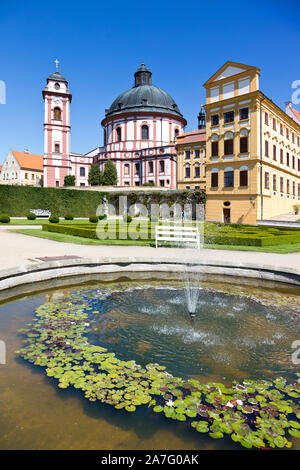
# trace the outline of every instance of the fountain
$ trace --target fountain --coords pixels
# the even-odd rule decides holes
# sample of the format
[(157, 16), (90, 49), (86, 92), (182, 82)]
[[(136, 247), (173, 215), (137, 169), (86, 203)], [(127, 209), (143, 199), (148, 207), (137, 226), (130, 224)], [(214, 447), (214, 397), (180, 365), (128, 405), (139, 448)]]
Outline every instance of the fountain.
[[(192, 264), (188, 262), (188, 256), (185, 256), (185, 266), (183, 274), (184, 278), (186, 300), (189, 314), (190, 314), (191, 318), (195, 318), (195, 314), (200, 291), (198, 286), (199, 286), (201, 278), (200, 273), (196, 270), (192, 270)], [(192, 218), (193, 210), (189, 204), (189, 210), (186, 215), (188, 215), (187, 220), (190, 224), (194, 225), (199, 230), (200, 240), (200, 249), (198, 252), (200, 257), (201, 250), (203, 246), (204, 238), (204, 221), (205, 217), (203, 205), (197, 205), (196, 210), (196, 221), (193, 221)], [(186, 249), (186, 254), (188, 254), (191, 248), (189, 245)], [(190, 258), (195, 257), (194, 252), (190, 252)], [(186, 213), (186, 206), (185, 211)]]
[(185, 294), (187, 303), (188, 311), (191, 317), (194, 318), (200, 291), (197, 286), (200, 281), (200, 274), (195, 272), (194, 274), (191, 270), (191, 264), (187, 263), (185, 265), (184, 274)]

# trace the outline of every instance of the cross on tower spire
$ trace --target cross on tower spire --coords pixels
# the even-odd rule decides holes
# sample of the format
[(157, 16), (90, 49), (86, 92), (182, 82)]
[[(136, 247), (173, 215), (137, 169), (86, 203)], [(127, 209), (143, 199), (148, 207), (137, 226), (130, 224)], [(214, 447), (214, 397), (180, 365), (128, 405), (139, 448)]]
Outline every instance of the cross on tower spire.
[(57, 59), (54, 61), (56, 65), (56, 70), (58, 73), (58, 67), (59, 61)]

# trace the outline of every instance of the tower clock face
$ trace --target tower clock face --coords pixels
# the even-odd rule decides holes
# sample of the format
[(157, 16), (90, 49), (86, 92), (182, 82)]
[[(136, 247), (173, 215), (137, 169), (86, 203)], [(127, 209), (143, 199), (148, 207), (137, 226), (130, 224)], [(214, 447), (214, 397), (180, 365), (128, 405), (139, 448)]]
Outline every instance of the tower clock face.
[(55, 98), (54, 101), (55, 104), (60, 104), (61, 102), (60, 98)]
[(59, 89), (60, 87), (61, 86), (57, 83), (53, 86), (55, 86), (55, 89)]

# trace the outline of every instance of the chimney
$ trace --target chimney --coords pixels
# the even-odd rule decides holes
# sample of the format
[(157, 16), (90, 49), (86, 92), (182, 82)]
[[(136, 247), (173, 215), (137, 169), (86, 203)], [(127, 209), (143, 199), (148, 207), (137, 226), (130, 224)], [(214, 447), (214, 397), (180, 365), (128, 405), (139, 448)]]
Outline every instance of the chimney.
[(29, 154), (29, 150), (28, 149), (24, 149), (24, 153)]
[(285, 101), (286, 111), (285, 110), (286, 114), (291, 107), (292, 109), (292, 102), (291, 101), (287, 101), (286, 103)]

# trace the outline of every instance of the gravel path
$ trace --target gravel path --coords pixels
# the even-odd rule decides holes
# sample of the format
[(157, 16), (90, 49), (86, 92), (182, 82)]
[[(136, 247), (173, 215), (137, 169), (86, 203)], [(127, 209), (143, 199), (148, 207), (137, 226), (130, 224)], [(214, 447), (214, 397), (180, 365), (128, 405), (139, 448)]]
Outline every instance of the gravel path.
[(46, 257), (67, 256), (79, 256), (83, 258), (116, 257), (136, 257), (140, 256), (151, 259), (159, 257), (161, 260), (173, 258), (182, 262), (191, 259), (195, 261), (197, 258), (215, 260), (220, 262), (225, 261), (234, 261), (242, 263), (257, 263), (261, 265), (272, 265), (275, 267), (300, 268), (300, 253), (282, 254), (257, 252), (235, 251), (204, 249), (200, 251), (196, 250), (187, 250), (180, 248), (160, 248), (132, 246), (110, 246), (80, 245), (69, 243), (65, 243), (34, 237), (12, 232), (8, 230), (0, 229), (0, 244), (1, 248), (0, 263), (0, 269), (6, 269), (37, 262), (36, 258)]

